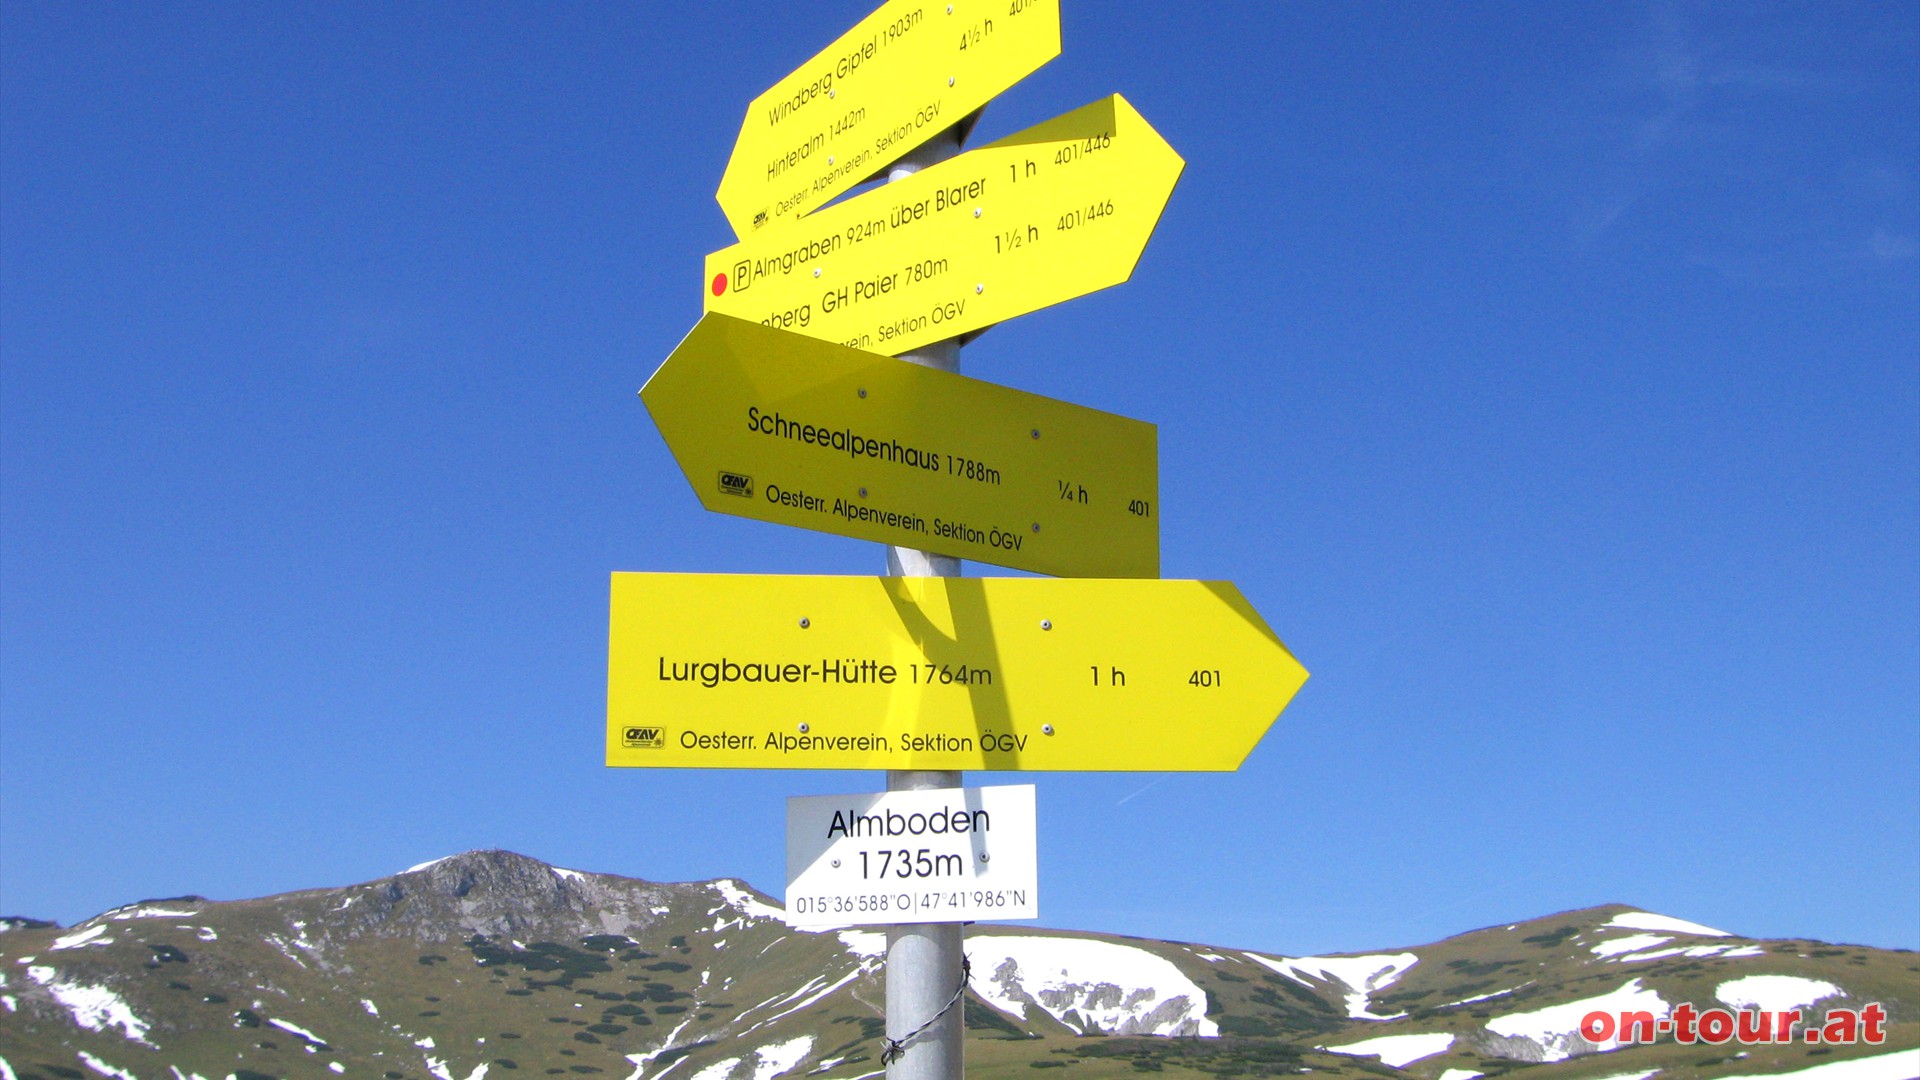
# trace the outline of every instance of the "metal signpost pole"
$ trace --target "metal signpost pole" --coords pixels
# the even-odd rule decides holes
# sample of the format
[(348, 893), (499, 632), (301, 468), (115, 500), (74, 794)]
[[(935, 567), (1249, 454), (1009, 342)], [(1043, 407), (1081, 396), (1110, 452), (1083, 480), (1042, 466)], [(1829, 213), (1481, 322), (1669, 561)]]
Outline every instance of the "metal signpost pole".
[[(964, 1073), (963, 1035), (964, 983), (963, 923), (896, 924), (888, 926), (885, 980), (885, 1027), (887, 1043), (887, 1080), (960, 1080)], [(959, 577), (961, 559), (925, 551), (888, 545), (886, 573), (891, 576)], [(900, 180), (960, 152), (960, 132), (956, 126), (921, 146), (889, 169), (889, 182)], [(907, 791), (962, 787), (960, 771), (888, 770), (887, 791)], [(899, 359), (950, 372), (958, 373), (960, 343), (951, 338), (899, 355)]]

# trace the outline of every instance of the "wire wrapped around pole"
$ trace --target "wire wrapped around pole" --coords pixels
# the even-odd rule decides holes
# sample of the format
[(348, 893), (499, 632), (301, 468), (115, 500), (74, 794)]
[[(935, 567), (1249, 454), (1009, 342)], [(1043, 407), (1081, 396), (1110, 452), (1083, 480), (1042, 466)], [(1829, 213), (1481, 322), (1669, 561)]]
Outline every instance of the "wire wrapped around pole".
[(946, 1004), (924, 1023), (898, 1040), (883, 1037), (885, 1044), (880, 1060), (883, 1066), (888, 1065), (901, 1057), (911, 1042), (941, 1020), (963, 997), (970, 984), (971, 963), (963, 954), (961, 968), (961, 977), (954, 993)]

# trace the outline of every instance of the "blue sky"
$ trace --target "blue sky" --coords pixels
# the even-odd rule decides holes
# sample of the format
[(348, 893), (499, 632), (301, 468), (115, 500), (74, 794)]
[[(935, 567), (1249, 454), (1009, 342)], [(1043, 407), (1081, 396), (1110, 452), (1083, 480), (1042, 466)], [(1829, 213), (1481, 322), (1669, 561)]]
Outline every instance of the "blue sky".
[[(1062, 56), (987, 108), (978, 143), (1120, 91), (1188, 161), (1132, 282), (995, 328), (963, 351), (965, 373), (1158, 424), (1164, 576), (1234, 580), (1314, 676), (1237, 774), (1029, 775), (1039, 786), (1042, 923), (1295, 953), (1415, 944), (1476, 927), (1616, 900), (1750, 934), (1920, 947), (1920, 4), (1156, 4), (1065, 0)], [(868, 12), (867, 0), (738, 5), (167, 4), (132, 7), (10, 1), (0, 8), (0, 912), (75, 921), (127, 900), (192, 892), (228, 899), (371, 879), (456, 850), (503, 846), (562, 865), (668, 881), (734, 876), (779, 895), (786, 796), (875, 790), (879, 774), (606, 770), (601, 761), (609, 571), (879, 574), (880, 547), (701, 511), (635, 394), (699, 314), (702, 257), (732, 239), (712, 196), (747, 102)]]

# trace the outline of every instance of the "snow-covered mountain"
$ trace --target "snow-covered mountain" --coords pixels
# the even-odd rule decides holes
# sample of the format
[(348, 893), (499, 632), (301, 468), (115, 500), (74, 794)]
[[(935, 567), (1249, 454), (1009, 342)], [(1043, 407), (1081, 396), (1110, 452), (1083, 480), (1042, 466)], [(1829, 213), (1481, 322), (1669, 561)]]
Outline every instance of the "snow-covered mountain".
[[(680, 1080), (848, 1079), (881, 1075), (883, 934), (873, 930), (796, 931), (775, 902), (734, 880), (671, 885), (559, 868), (504, 851), (459, 854), (360, 885), (221, 904), (194, 897), (130, 904), (70, 928), (6, 919), (0, 938), (0, 1079), (360, 1077), (477, 1080), (525, 1074)], [(1920, 1076), (1920, 964), (1916, 954), (1800, 941), (1759, 941), (1613, 904), (1376, 954), (1289, 958), (1221, 947), (1023, 928), (969, 927), (968, 1065), (971, 1076), (1032, 1076), (1032, 1069), (1065, 1068), (1071, 1076), (1375, 1075), (1457, 1080), (1519, 1072), (1548, 1079), (1792, 1076), (1808, 1080), (1899, 1080)], [(1886, 1008), (1888, 1041), (1876, 1046), (1627, 1044), (1583, 1035), (1580, 1022), (1593, 1009), (1668, 1017), (1677, 1006), (1803, 1010), (1810, 1018), (1871, 1002)]]

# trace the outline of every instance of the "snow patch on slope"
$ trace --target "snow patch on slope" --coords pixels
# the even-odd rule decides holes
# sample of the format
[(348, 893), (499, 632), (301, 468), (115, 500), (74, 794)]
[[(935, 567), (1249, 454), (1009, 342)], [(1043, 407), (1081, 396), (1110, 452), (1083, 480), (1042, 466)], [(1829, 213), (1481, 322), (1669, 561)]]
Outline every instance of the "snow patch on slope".
[(1376, 1056), (1384, 1064), (1398, 1069), (1414, 1061), (1448, 1051), (1456, 1038), (1452, 1033), (1427, 1033), (1383, 1036), (1341, 1046), (1330, 1046), (1322, 1048), (1330, 1052), (1356, 1056)]
[(326, 1040), (301, 1027), (283, 1019), (270, 1018), (266, 1021), (272, 1026), (306, 1040), (309, 1044), (326, 1045)]
[(319, 944), (307, 936), (307, 924), (300, 920), (291, 920), (289, 924), (294, 933), (291, 940), (278, 934), (264, 935), (263, 940), (274, 947), (298, 966), (305, 969), (308, 964), (293, 950), (298, 949), (317, 960), (321, 960)]
[(723, 1060), (707, 1067), (692, 1075), (688, 1080), (727, 1080), (734, 1068), (741, 1062), (741, 1058), (736, 1057)]
[(797, 1066), (812, 1048), (815, 1039), (811, 1036), (801, 1036), (789, 1041), (762, 1047), (755, 1052), (756, 1062), (753, 1080), (772, 1080)]
[(736, 1025), (750, 1013), (762, 1007), (785, 1005), (810, 993), (804, 1000), (766, 1018), (739, 1032), (734, 1038), (742, 1038), (753, 1031), (776, 1022), (784, 1017), (806, 1009), (860, 976), (867, 969), (857, 966), (836, 981), (818, 989), (826, 981), (824, 976), (815, 977), (799, 989), (781, 998), (769, 1000), (739, 1014), (734, 1021)]
[(1675, 934), (1729, 938), (1726, 932), (1695, 923), (1646, 912), (1627, 912), (1617, 915), (1600, 928), (1655, 931), (1608, 939), (1591, 947), (1591, 952), (1604, 959), (1618, 963), (1637, 963), (1678, 956), (1692, 958), (1757, 956), (1765, 953), (1753, 945), (1737, 945), (1732, 942), (1710, 945), (1681, 945), (1662, 948), (1672, 941)]
[(1534, 984), (1533, 979), (1516, 987), (1492, 992), (1440, 1005), (1440, 1009), (1451, 1008), (1462, 1005), (1476, 1003), (1511, 994)]
[(112, 939), (105, 939), (101, 936), (109, 929), (104, 922), (90, 928), (57, 938), (50, 947), (53, 952), (94, 945), (107, 945), (112, 943)]
[[(424, 1059), (429, 1072), (440, 1080), (452, 1080), (451, 1067), (447, 1061), (428, 1055)], [(490, 1063), (482, 1063), (469, 1073), (465, 1080), (483, 1080), (490, 1068)]]
[(111, 1065), (99, 1058), (84, 1051), (78, 1052), (78, 1058), (91, 1069), (100, 1075), (117, 1080), (140, 1080), (137, 1076), (131, 1072)]
[(1716, 937), (1731, 937), (1729, 933), (1696, 923), (1648, 912), (1624, 912), (1613, 917), (1603, 928), (1621, 928)]
[[(678, 1035), (694, 1020), (693, 1016), (688, 1016), (668, 1034), (659, 1047), (644, 1053), (625, 1055), (627, 1061), (635, 1065), (635, 1071), (626, 1080), (645, 1080), (645, 1073), (655, 1059), (670, 1050), (676, 1048)], [(676, 1058), (654, 1076), (653, 1080), (657, 1080), (673, 1070), (688, 1059), (684, 1056)]]
[(144, 1037), (151, 1026), (135, 1014), (124, 1000), (108, 988), (64, 981), (53, 967), (33, 966), (28, 969), (29, 977), (46, 989), (53, 998), (70, 1012), (76, 1024), (90, 1031), (103, 1032), (110, 1027), (119, 1027), (127, 1039), (143, 1045), (152, 1046)]
[(118, 909), (107, 913), (106, 917), (116, 921), (125, 921), (138, 918), (189, 918), (197, 914), (197, 910), (179, 910), (142, 904)]
[(1381, 1016), (1370, 1012), (1369, 994), (1389, 987), (1420, 960), (1414, 953), (1321, 957), (1271, 958), (1248, 952), (1245, 956), (1311, 989), (1315, 988), (1309, 978), (1327, 982), (1337, 982), (1347, 987), (1346, 1001), (1349, 1017), (1355, 1019), (1388, 1020), (1406, 1015)]
[[(743, 918), (737, 919), (719, 919), (712, 930), (717, 933), (732, 925), (745, 925), (751, 919), (771, 919), (786, 925), (786, 914), (784, 909), (765, 903), (734, 879), (720, 879), (711, 883), (710, 887), (719, 895), (724, 905), (733, 908)], [(718, 914), (721, 909), (715, 909), (709, 914)]]
[(1590, 951), (1597, 956), (1608, 957), (1626, 953), (1638, 952), (1662, 945), (1673, 939), (1669, 936), (1641, 934), (1604, 941), (1592, 947)]
[(886, 936), (883, 932), (846, 930), (838, 932), (838, 936), (845, 947), (856, 955), (868, 960), (884, 958), (886, 951)]
[(1754, 975), (1735, 979), (1719, 984), (1715, 991), (1716, 999), (1738, 1008), (1754, 1007), (1775, 1013), (1805, 1008), (1823, 999), (1845, 993), (1840, 987), (1824, 981), (1788, 975)]
[(1171, 962), (1143, 949), (1090, 939), (1018, 936), (984, 936), (967, 941), (966, 950), (973, 972), (973, 988), (988, 1004), (1024, 1020), (1028, 1005), (1035, 1005), (1075, 1031), (1127, 1035), (1191, 1036), (1216, 1037), (1219, 1027), (1206, 1016), (1206, 994)]
[(1603, 1011), (1617, 1016), (1624, 1011), (1647, 1011), (1657, 1019), (1668, 1016), (1669, 1006), (1654, 990), (1641, 988), (1639, 979), (1635, 977), (1608, 994), (1547, 1007), (1536, 1011), (1511, 1014), (1491, 1019), (1485, 1025), (1488, 1030), (1502, 1036), (1528, 1039), (1542, 1048), (1544, 1061), (1559, 1061), (1588, 1048), (1598, 1051), (1617, 1049), (1620, 1044), (1617, 1038), (1591, 1044), (1580, 1035), (1580, 1022), (1591, 1011)]

